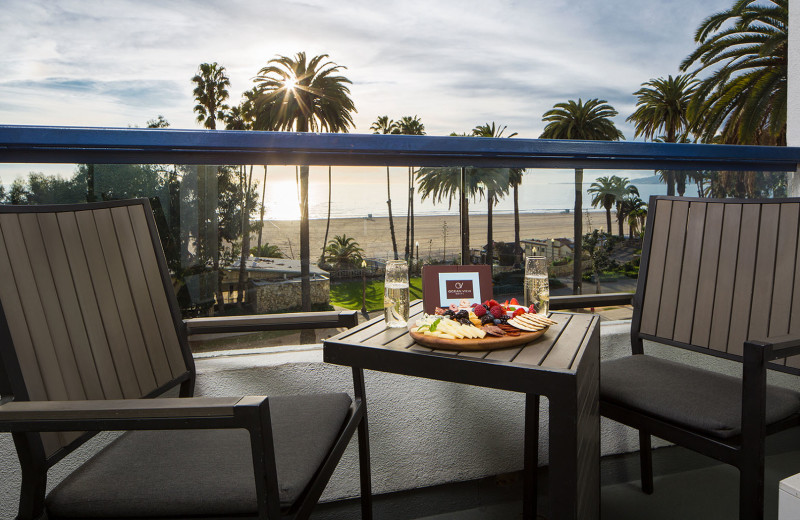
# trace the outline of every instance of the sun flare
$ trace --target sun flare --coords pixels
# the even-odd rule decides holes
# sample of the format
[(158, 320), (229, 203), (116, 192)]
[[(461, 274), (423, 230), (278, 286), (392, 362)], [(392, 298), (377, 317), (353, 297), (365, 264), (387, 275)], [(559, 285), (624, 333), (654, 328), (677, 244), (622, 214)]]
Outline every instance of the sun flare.
[(284, 88), (287, 90), (292, 90), (296, 87), (297, 83), (297, 78), (293, 77), (288, 77), (284, 83)]

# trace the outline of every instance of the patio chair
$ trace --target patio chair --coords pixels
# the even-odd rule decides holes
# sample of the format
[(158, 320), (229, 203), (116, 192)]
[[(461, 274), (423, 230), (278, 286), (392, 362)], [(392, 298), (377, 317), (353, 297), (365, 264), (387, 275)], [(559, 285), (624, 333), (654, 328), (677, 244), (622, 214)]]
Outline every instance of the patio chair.
[[(800, 353), (800, 267), (799, 242), (800, 199), (736, 200), (717, 200), (668, 197), (651, 197), (631, 328), (632, 356), (604, 362), (601, 367), (601, 414), (639, 430), (642, 489), (647, 493), (653, 493), (651, 434), (734, 466), (740, 470), (740, 519), (763, 519), (765, 436), (800, 424), (800, 393), (767, 384), (766, 368), (798, 375), (800, 362), (794, 355)], [(654, 356), (673, 346), (742, 363), (742, 377), (734, 377)], [(644, 355), (643, 340), (656, 343), (648, 353)]]
[[(194, 398), (195, 369), (186, 334), (349, 326), (357, 324), (356, 312), (337, 312), (181, 320), (149, 203), (141, 200), (62, 206), (0, 206), (0, 431), (12, 432), (23, 474), (18, 519), (115, 518), (308, 518), (354, 432), (358, 430), (363, 518), (371, 517), (369, 453), (362, 373), (354, 370), (355, 400), (344, 393), (299, 396)], [(45, 494), (48, 469), (96, 433), (105, 430), (127, 431)]]

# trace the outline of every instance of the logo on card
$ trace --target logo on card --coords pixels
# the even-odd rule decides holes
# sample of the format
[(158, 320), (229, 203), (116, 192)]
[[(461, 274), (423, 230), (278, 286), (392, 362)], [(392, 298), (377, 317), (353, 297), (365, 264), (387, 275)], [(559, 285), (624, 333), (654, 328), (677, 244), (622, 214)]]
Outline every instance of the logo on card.
[(473, 284), (472, 280), (446, 280), (446, 295), (447, 299), (469, 299), (474, 297)]

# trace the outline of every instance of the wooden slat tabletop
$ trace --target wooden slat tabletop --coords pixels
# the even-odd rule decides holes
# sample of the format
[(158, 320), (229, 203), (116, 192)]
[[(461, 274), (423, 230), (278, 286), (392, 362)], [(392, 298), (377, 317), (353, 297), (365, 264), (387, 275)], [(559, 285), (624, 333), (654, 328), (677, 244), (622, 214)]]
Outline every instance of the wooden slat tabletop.
[[(576, 358), (581, 348), (587, 340), (592, 324), (596, 324), (597, 317), (593, 315), (555, 312), (548, 316), (558, 323), (550, 327), (545, 334), (527, 345), (490, 351), (468, 351), (462, 352), (443, 350), (433, 350), (415, 342), (404, 328), (386, 329), (383, 318), (375, 318), (357, 327), (326, 340), (326, 347), (330, 344), (361, 346), (412, 353), (433, 354), (451, 357), (485, 361), (523, 367), (539, 367), (551, 370), (561, 370), (570, 371), (576, 363)], [(422, 314), (422, 301), (412, 302), (410, 310), (410, 321), (417, 319)]]

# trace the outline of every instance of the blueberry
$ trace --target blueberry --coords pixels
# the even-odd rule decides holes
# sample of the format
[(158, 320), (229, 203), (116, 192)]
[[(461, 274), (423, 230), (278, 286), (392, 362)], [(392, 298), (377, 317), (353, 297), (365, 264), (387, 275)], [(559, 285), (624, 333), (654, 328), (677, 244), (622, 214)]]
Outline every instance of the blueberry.
[(495, 325), (499, 325), (501, 322), (501, 320), (499, 319), (494, 319), (493, 322)]

